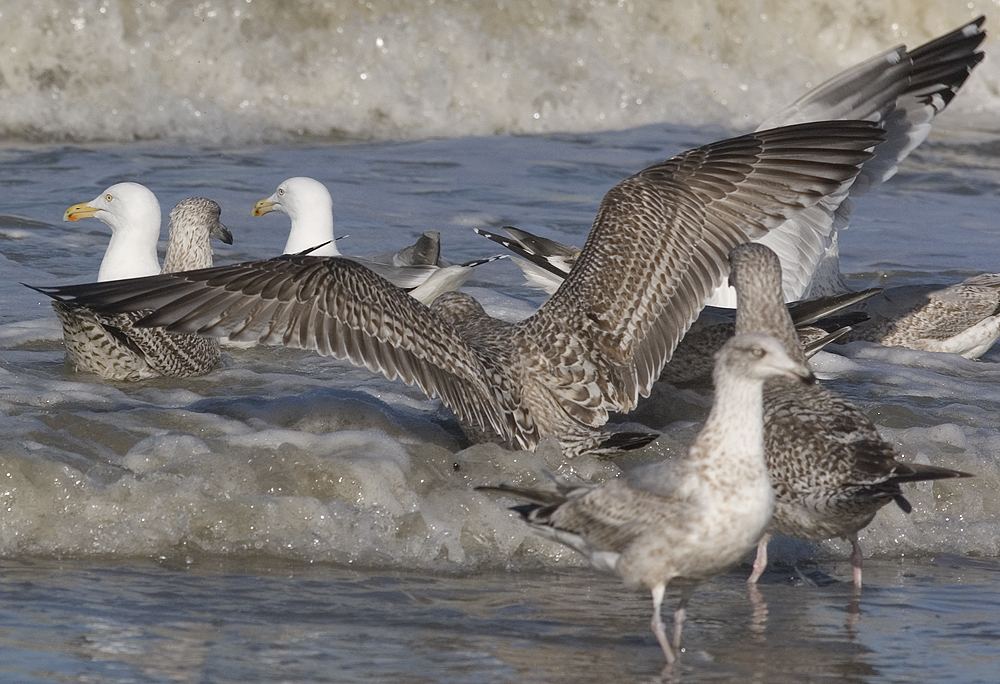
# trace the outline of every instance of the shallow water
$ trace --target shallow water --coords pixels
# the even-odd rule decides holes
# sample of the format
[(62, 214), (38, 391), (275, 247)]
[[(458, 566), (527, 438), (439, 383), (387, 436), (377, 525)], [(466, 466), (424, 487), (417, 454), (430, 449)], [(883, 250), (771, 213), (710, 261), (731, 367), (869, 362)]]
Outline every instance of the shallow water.
[[(650, 605), (646, 592), (630, 591), (615, 579), (577, 570), (431, 575), (421, 573), (362, 571), (273, 562), (205, 562), (182, 567), (152, 563), (105, 564), (76, 562), (4, 561), (0, 566), (0, 672), (8, 682), (205, 682), (283, 681), (288, 682), (614, 682), (659, 680), (662, 656), (647, 628)], [(872, 583), (858, 599), (849, 583), (831, 581), (814, 568), (784, 569), (769, 576), (752, 598), (741, 574), (727, 574), (704, 586), (692, 601), (681, 662), (674, 674), (680, 681), (845, 682), (995, 682), (998, 562), (945, 557), (916, 561), (874, 561), (865, 569)]]
[[(17, 105), (0, 117), (9, 141), (0, 152), (0, 506), (0, 669), (5, 681), (645, 681), (658, 675), (662, 656), (649, 630), (649, 596), (587, 570), (572, 552), (535, 536), (505, 510), (508, 501), (472, 491), (474, 484), (532, 483), (544, 467), (588, 479), (612, 477), (619, 466), (582, 458), (568, 465), (546, 444), (535, 454), (513, 453), (488, 445), (466, 448), (450, 414), (416, 390), (335, 361), (284, 348), (228, 349), (219, 368), (203, 378), (114, 385), (64, 367), (60, 332), (47, 300), (21, 285), (92, 281), (107, 243), (108, 229), (98, 221), (60, 222), (63, 211), (121, 180), (141, 180), (156, 191), (165, 213), (181, 198), (200, 194), (218, 200), (236, 244), (216, 247), (217, 264), (271, 256), (283, 246), (288, 225), (284, 216), (249, 217), (251, 206), (289, 175), (312, 175), (332, 189), (341, 251), (362, 254), (405, 246), (430, 227), (441, 231), (444, 256), (455, 262), (497, 252), (470, 229), (511, 225), (581, 245), (601, 197), (615, 182), (678, 151), (737, 132), (739, 103), (724, 111), (681, 90), (692, 112), (595, 124), (593, 112), (536, 122), (523, 106), (531, 75), (524, 75), (509, 103), (484, 115), (394, 118), (383, 141), (290, 140), (278, 107), (239, 135), (214, 135), (231, 117), (222, 102), (203, 126), (137, 106), (120, 128), (113, 112), (81, 118), (62, 94), (33, 128), (19, 128)], [(994, 681), (1000, 545), (1000, 368), (997, 348), (976, 363), (951, 356), (855, 344), (819, 354), (814, 363), (830, 386), (854, 399), (907, 458), (973, 472), (973, 479), (906, 486), (913, 514), (886, 507), (861, 537), (867, 553), (864, 591), (854, 599), (846, 543), (778, 541), (760, 589), (768, 618), (748, 597), (744, 567), (703, 587), (691, 601), (681, 673), (689, 681)], [(882, 189), (857, 202), (851, 228), (842, 235), (842, 264), (853, 286), (953, 281), (997, 269), (997, 136), (982, 122), (995, 105), (996, 70), (986, 61), (937, 132)], [(657, 443), (619, 463), (623, 467), (680, 453), (698, 430), (708, 399), (693, 392), (661, 391), (628, 418), (664, 431)], [(541, 303), (512, 262), (504, 260), (480, 267), (467, 288), (496, 315), (516, 320)], [(967, 10), (937, 10), (937, 4), (908, 3), (933, 35), (963, 22)], [(844, 30), (857, 40), (847, 62), (889, 47), (899, 35), (873, 40), (875, 30), (859, 19)], [(340, 96), (318, 89), (307, 115), (327, 127)], [(788, 83), (763, 81), (763, 93), (749, 110), (781, 107)], [(693, 75), (696, 88), (727, 82), (711, 64)], [(384, 118), (347, 119), (353, 136)], [(475, 137), (495, 130), (580, 132)], [(837, 4), (803, 3), (812, 21)], [(254, 48), (219, 38), (236, 59)], [(452, 26), (431, 9), (421, 25)], [(788, 62), (778, 56), (733, 78)], [(180, 107), (184, 98), (165, 87), (158, 96)], [(91, 54), (77, 68), (99, 71), (101, 60)], [(181, 27), (198, 23), (168, 3)], [(159, 138), (143, 143), (103, 144), (108, 139)], [(608, 29), (621, 38), (635, 26), (627, 22)], [(38, 98), (38, 80), (16, 97)], [(599, 77), (590, 84), (594, 98), (605, 89)], [(126, 78), (123, 93), (140, 87)]]

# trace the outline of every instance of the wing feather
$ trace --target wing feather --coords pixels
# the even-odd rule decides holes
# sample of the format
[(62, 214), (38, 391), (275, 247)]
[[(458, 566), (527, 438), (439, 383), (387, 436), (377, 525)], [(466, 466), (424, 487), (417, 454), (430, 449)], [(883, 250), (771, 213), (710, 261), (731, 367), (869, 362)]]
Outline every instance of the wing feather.
[[(557, 377), (574, 375), (566, 366), (588, 358), (593, 369), (586, 378), (599, 388), (600, 402), (590, 397), (583, 407), (589, 424), (603, 424), (608, 410), (629, 411), (646, 394), (713, 290), (722, 283), (728, 271), (728, 252), (736, 245), (765, 234), (771, 228), (850, 183), (883, 135), (876, 125), (865, 122), (828, 122), (760, 132), (704, 146), (653, 166), (619, 183), (605, 195), (585, 246), (565, 283), (533, 316), (521, 323), (526, 335), (536, 339), (564, 338), (560, 345), (542, 345), (543, 362), (535, 362), (533, 372), (552, 376), (551, 385), (558, 387)], [(568, 390), (561, 395), (565, 403), (580, 403)], [(562, 353), (567, 347), (576, 350), (572, 355)]]
[(87, 301), (107, 312), (121, 312), (139, 308), (156, 310), (141, 320), (142, 326), (163, 326), (169, 330), (308, 349), (352, 363), (417, 386), (430, 397), (439, 397), (460, 419), (483, 430), (509, 438), (511, 426), (494, 399), (481, 362), (447, 322), (425, 306), (362, 265), (343, 258), (287, 255), (274, 259), (144, 278), (38, 289), (59, 300), (74, 303)]

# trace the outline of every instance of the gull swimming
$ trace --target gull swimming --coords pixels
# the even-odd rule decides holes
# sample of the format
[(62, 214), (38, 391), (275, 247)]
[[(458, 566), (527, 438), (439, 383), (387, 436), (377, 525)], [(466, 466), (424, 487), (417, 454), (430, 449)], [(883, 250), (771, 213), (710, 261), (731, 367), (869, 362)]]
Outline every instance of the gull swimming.
[[(562, 543), (582, 553), (596, 569), (616, 573), (630, 583), (640, 583), (651, 589), (653, 604), (651, 627), (670, 667), (677, 659), (687, 604), (697, 585), (731, 568), (757, 543), (771, 519), (775, 499), (764, 458), (762, 388), (765, 379), (780, 378), (796, 385), (816, 381), (808, 366), (789, 357), (778, 341), (765, 335), (739, 334), (727, 342), (718, 354), (713, 375), (716, 391), (709, 416), (684, 458), (638, 468), (627, 476), (596, 485), (555, 482), (555, 489), (529, 490), (503, 486), (494, 489), (536, 502), (514, 508), (537, 533)], [(661, 617), (661, 606), (667, 586), (679, 586), (681, 594), (675, 614), (672, 643)]]
[(274, 259), (121, 282), (42, 288), (50, 296), (109, 312), (156, 308), (142, 323), (172, 330), (311, 349), (419, 386), (429, 398), (440, 397), (473, 442), (494, 441), (515, 449), (533, 449), (544, 436), (558, 440), (567, 458), (586, 452), (604, 453), (647, 444), (650, 433), (614, 433), (604, 427), (611, 412), (628, 412), (645, 395), (709, 295), (728, 273), (728, 250), (848, 185), (884, 135), (872, 122), (846, 121), (805, 124), (749, 134), (687, 151), (620, 182), (604, 196), (582, 253), (561, 288), (533, 314), (515, 325), (490, 318), (476, 300), (464, 293), (448, 292), (426, 307), (354, 260), (289, 254)]
[(458, 289), (469, 279), (473, 268), (494, 259), (476, 260), (454, 265), (440, 259), (440, 233), (435, 230), (425, 231), (415, 244), (395, 252), (387, 252), (361, 257), (341, 255), (336, 245), (333, 228), (332, 198), (325, 185), (310, 177), (294, 177), (284, 180), (272, 195), (257, 202), (252, 209), (252, 216), (262, 216), (275, 211), (286, 214), (290, 218), (291, 226), (283, 254), (294, 254), (306, 252), (314, 256), (344, 256), (364, 265), (424, 303), (429, 305), (440, 293)]
[(855, 307), (856, 311), (867, 314), (868, 320), (855, 326), (840, 342), (863, 340), (884, 345), (928, 351), (954, 353), (969, 359), (977, 359), (994, 345), (1000, 337), (1000, 273), (987, 273), (969, 278), (958, 284), (947, 286), (925, 284), (887, 288), (879, 295)]
[[(104, 315), (83, 306), (56, 300), (51, 303), (62, 324), (67, 363), (77, 371), (92, 372), (108, 380), (133, 381), (163, 376), (186, 377), (201, 375), (211, 370), (221, 357), (217, 340), (194, 335), (169, 333), (160, 328), (137, 327), (134, 323), (148, 314), (150, 310)], [(212, 266), (211, 238), (217, 238), (230, 245), (233, 237), (221, 222), (219, 205), (205, 198), (188, 198), (178, 203), (170, 213), (168, 244), (162, 269), (157, 265), (157, 273), (169, 273)], [(108, 222), (119, 239), (116, 248), (120, 257), (122, 245), (142, 243), (137, 237), (147, 238), (151, 221), (131, 224), (126, 219), (140, 215), (156, 201), (151, 192), (134, 182), (111, 187), (89, 205), (73, 205), (65, 214), (71, 221), (89, 215)], [(101, 268), (106, 275), (127, 272), (119, 263), (108, 258), (111, 251), (110, 245)], [(140, 236), (129, 235), (132, 228), (139, 228)]]
[[(764, 449), (776, 499), (774, 513), (768, 532), (761, 538), (749, 583), (755, 583), (767, 566), (767, 547), (771, 535), (780, 534), (810, 540), (842, 537), (852, 545), (851, 562), (855, 587), (862, 586), (862, 552), (857, 533), (871, 523), (879, 509), (893, 500), (907, 514), (912, 509), (901, 490), (901, 483), (970, 476), (965, 473), (941, 467), (900, 462), (895, 447), (884, 441), (868, 417), (847, 399), (817, 384), (807, 386), (778, 377), (764, 383)], [(801, 363), (807, 363), (782, 298), (780, 260), (764, 245), (751, 243), (736, 247), (729, 256), (732, 266), (730, 281), (737, 292), (736, 333), (764, 333), (779, 340), (789, 356)]]
[(143, 185), (133, 182), (123, 182), (111, 186), (93, 200), (71, 206), (64, 212), (63, 221), (77, 221), (84, 218), (96, 218), (111, 228), (112, 234), (98, 273), (98, 282), (159, 274), (161, 269), (157, 253), (161, 222), (161, 208), (155, 194)]

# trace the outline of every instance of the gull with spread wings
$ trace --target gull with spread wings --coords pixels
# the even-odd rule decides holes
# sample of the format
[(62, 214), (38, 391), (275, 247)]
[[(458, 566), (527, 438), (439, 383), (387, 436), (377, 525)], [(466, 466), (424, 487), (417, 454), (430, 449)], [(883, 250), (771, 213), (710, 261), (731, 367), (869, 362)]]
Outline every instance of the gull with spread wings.
[(841, 121), (802, 124), (753, 133), (691, 149), (623, 180), (605, 195), (577, 263), (557, 292), (534, 314), (514, 325), (488, 317), (477, 301), (464, 293), (448, 292), (426, 307), (360, 264), (342, 258), (292, 255), (222, 267), (108, 283), (38, 288), (56, 298), (112, 313), (143, 308), (157, 309), (141, 323), (170, 330), (311, 349), (419, 386), (429, 397), (441, 397), (472, 441), (496, 441), (510, 448), (533, 449), (544, 436), (557, 439), (567, 456), (632, 448), (649, 443), (651, 434), (614, 432), (605, 426), (610, 412), (628, 412), (648, 391), (713, 290), (723, 283), (728, 271), (727, 253), (736, 245), (758, 237), (828, 196), (844, 194), (885, 133), (872, 122)]

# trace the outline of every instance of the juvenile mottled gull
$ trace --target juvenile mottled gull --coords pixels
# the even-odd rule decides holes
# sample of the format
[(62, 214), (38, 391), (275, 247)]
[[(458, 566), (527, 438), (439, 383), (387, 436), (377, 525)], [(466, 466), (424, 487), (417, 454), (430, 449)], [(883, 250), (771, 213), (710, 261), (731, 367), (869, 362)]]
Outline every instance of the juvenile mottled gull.
[[(946, 108), (984, 55), (978, 48), (985, 38), (984, 17), (980, 17), (957, 29), (908, 52), (903, 45), (887, 51), (838, 74), (762, 124), (761, 128), (832, 119), (864, 119), (883, 122), (888, 140), (876, 150), (876, 156), (866, 164), (850, 189), (850, 196), (859, 196), (886, 181), (896, 173), (899, 163), (928, 137), (935, 116)], [(785, 302), (845, 291), (838, 260), (838, 231), (847, 227), (851, 211), (851, 200), (830, 197), (759, 240), (778, 254), (783, 267), (783, 291)], [(735, 294), (729, 287), (722, 287), (710, 298), (709, 305), (735, 307)]]
[(969, 278), (952, 286), (916, 285), (888, 288), (881, 294), (858, 306), (855, 310), (867, 314), (870, 319), (857, 325), (842, 341), (864, 340), (886, 345), (929, 351), (954, 353), (970, 359), (976, 359), (990, 349), (1000, 338), (1000, 274), (988, 273)]
[[(75, 370), (95, 373), (108, 380), (133, 381), (162, 376), (187, 377), (205, 374), (219, 361), (218, 341), (196, 335), (170, 333), (160, 328), (136, 327), (135, 322), (149, 314), (150, 310), (104, 315), (82, 306), (57, 300), (51, 303), (62, 324), (67, 361)], [(232, 236), (219, 220), (220, 208), (215, 202), (201, 198), (189, 198), (179, 202), (171, 212), (167, 250), (161, 273), (169, 273), (212, 266), (211, 238), (217, 238), (228, 244), (232, 244)], [(121, 198), (110, 189), (101, 197), (116, 208)], [(77, 210), (80, 204), (67, 211)]]
[[(440, 235), (438, 231), (428, 229), (415, 244), (395, 252), (385, 252), (362, 257), (344, 256), (364, 265), (395, 285), (406, 290), (425, 304), (429, 304), (441, 292), (459, 289), (470, 276), (474, 267), (491, 260), (478, 260), (453, 265), (440, 259)], [(331, 195), (326, 187), (317, 180), (306, 177), (293, 177), (282, 182), (271, 196), (256, 203), (252, 211), (253, 216), (261, 216), (274, 211), (285, 213), (292, 220), (289, 236), (284, 249), (284, 254), (295, 254), (306, 251), (313, 256), (341, 256), (334, 239)], [(430, 279), (431, 283), (421, 288)]]
[[(712, 408), (705, 425), (683, 458), (644, 467), (625, 477), (596, 485), (571, 485), (557, 481), (555, 490), (524, 490), (507, 487), (496, 488), (537, 502), (515, 508), (536, 532), (567, 545), (585, 555), (595, 568), (619, 574), (628, 582), (642, 584), (651, 589), (654, 609), (651, 626), (669, 665), (676, 659), (687, 603), (697, 584), (731, 568), (753, 547), (768, 525), (775, 500), (764, 460), (762, 426), (762, 385), (765, 379), (779, 377), (797, 385), (814, 379), (807, 366), (789, 358), (778, 341), (765, 335), (747, 334), (733, 337), (718, 354), (713, 376), (716, 389)], [(673, 644), (668, 638), (660, 613), (666, 586), (679, 586), (682, 595), (674, 615)]]
[(455, 291), (442, 295), (428, 309), (358, 263), (341, 258), (298, 255), (122, 283), (44, 288), (51, 296), (112, 312), (144, 308), (158, 309), (143, 322), (171, 329), (317, 350), (419, 386), (430, 397), (440, 396), (473, 441), (497, 441), (513, 448), (533, 449), (543, 436), (557, 439), (567, 456), (646, 444), (650, 435), (611, 434), (604, 428), (609, 412), (628, 412), (645, 395), (710, 293), (728, 272), (727, 251), (848, 184), (883, 135), (876, 125), (865, 122), (826, 122), (766, 131), (705, 145), (653, 166), (619, 183), (605, 195), (579, 259), (559, 290), (533, 315), (514, 325), (490, 318), (473, 298)]
[[(806, 386), (777, 377), (764, 383), (764, 448), (776, 499), (775, 510), (768, 533), (761, 539), (750, 582), (756, 582), (767, 565), (767, 544), (772, 533), (814, 540), (842, 537), (852, 544), (851, 560), (855, 586), (862, 586), (862, 553), (857, 533), (869, 524), (881, 507), (894, 500), (905, 513), (912, 508), (901, 492), (900, 483), (968, 476), (961, 472), (933, 466), (898, 462), (896, 449), (882, 439), (868, 417), (848, 400), (818, 385)], [(806, 362), (781, 295), (781, 265), (773, 252), (761, 244), (744, 244), (732, 250), (730, 280), (738, 294), (736, 329), (739, 333), (765, 333), (779, 340), (793, 360)]]

